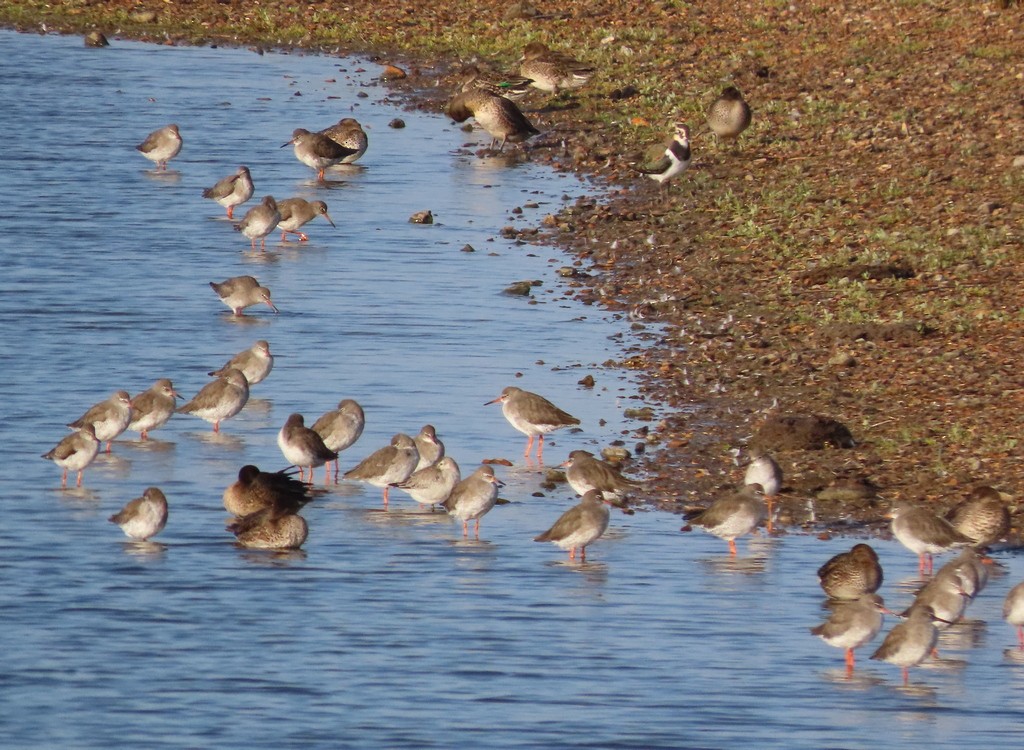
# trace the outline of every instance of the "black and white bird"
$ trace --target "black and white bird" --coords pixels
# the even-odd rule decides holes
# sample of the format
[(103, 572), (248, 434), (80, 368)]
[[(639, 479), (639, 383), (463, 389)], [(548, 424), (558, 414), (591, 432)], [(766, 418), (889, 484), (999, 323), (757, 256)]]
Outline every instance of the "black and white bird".
[(663, 185), (668, 181), (687, 170), (691, 163), (690, 132), (688, 126), (682, 123), (676, 123), (673, 138), (665, 144), (653, 147), (648, 151), (647, 159), (643, 164), (635, 165), (634, 169)]

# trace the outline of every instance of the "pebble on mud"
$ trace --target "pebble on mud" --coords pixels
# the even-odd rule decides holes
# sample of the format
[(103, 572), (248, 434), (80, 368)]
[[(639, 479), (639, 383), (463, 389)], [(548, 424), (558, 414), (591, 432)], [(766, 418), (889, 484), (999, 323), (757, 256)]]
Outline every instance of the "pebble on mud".
[(522, 281), (514, 282), (504, 289), (505, 294), (516, 296), (529, 296), (534, 286), (540, 286), (541, 282), (538, 280), (526, 280)]
[(406, 124), (404, 120), (400, 118), (395, 118), (388, 122), (388, 127), (394, 129), (402, 129), (406, 127)]
[(630, 454), (629, 450), (623, 447), (610, 446), (602, 449), (601, 452), (602, 457), (607, 461), (618, 464), (630, 458)]
[(652, 421), (654, 418), (654, 410), (650, 407), (642, 407), (640, 408), (630, 408), (623, 411), (623, 416), (630, 419), (635, 419), (643, 421)]
[(586, 388), (593, 388), (595, 384), (595, 380), (592, 375), (588, 375), (578, 381), (578, 385), (580, 385)]

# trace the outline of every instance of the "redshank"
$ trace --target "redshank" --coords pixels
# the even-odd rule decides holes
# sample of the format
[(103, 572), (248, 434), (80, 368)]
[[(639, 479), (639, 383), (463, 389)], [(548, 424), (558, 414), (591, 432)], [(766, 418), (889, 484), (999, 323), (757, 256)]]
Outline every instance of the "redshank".
[(667, 143), (654, 146), (648, 149), (644, 163), (633, 166), (637, 171), (649, 177), (662, 185), (687, 170), (691, 162), (691, 150), (689, 136), (689, 129), (684, 123), (678, 122), (675, 125), (674, 135)]
[(966, 547), (957, 556), (948, 562), (936, 573), (935, 578), (951, 575), (956, 578), (969, 601), (974, 599), (987, 585), (993, 561), (989, 558), (980, 556), (973, 547)]
[(423, 426), (418, 434), (414, 438), (419, 456), (416, 470), (424, 469), (437, 463), (445, 454), (445, 448), (443, 443), (437, 436), (436, 431), (433, 425), (428, 424)]
[(253, 465), (245, 465), (239, 471), (238, 480), (230, 485), (223, 493), (223, 505), (228, 512), (235, 516), (245, 516), (278, 503), (297, 508), (301, 507), (312, 499), (306, 484), (296, 479), (285, 471), (263, 472)]
[(524, 457), (529, 457), (535, 435), (539, 439), (537, 454), (538, 461), (542, 461), (545, 434), (563, 427), (581, 424), (580, 420), (560, 409), (540, 395), (526, 391), (514, 386), (504, 388), (500, 396), (484, 404), (501, 403), (503, 415), (514, 428), (528, 436), (528, 441), (524, 453)]
[(129, 392), (120, 389), (108, 399), (92, 406), (81, 417), (67, 425), (71, 429), (79, 430), (87, 424), (91, 424), (95, 430), (96, 438), (102, 442), (106, 441), (106, 452), (110, 453), (112, 441), (126, 430), (131, 420), (132, 408), (132, 402)]
[(235, 230), (240, 232), (246, 237), (250, 239), (252, 251), (256, 251), (256, 240), (260, 240), (261, 249), (265, 251), (266, 237), (277, 228), (282, 218), (277, 202), (272, 196), (268, 195), (263, 198), (260, 204), (249, 209), (238, 224), (233, 225)]
[(141, 440), (147, 440), (149, 432), (162, 426), (167, 423), (173, 414), (177, 405), (176, 399), (181, 396), (174, 388), (171, 380), (165, 378), (159, 380), (147, 390), (133, 398), (130, 419), (126, 429), (135, 432), (139, 432)]
[(852, 600), (877, 591), (883, 580), (883, 572), (877, 553), (869, 544), (858, 543), (848, 551), (835, 555), (819, 568), (817, 573), (822, 589), (831, 599), (842, 600)]
[[(340, 454), (356, 442), (362, 434), (365, 424), (364, 411), (358, 403), (351, 399), (344, 399), (339, 402), (337, 409), (328, 412), (317, 419), (311, 428), (320, 435), (328, 449)], [(338, 463), (335, 459), (335, 482), (338, 476)]]
[(95, 459), (99, 451), (100, 443), (96, 436), (94, 426), (90, 422), (76, 432), (66, 436), (52, 449), (41, 456), (51, 461), (63, 469), (61, 487), (66, 488), (68, 471), (77, 471), (76, 488), (81, 486), (84, 469)]
[(853, 671), (855, 664), (854, 650), (866, 644), (875, 638), (881, 629), (883, 621), (883, 612), (887, 612), (881, 597), (872, 593), (865, 593), (849, 601), (836, 603), (828, 620), (820, 625), (809, 629), (812, 634), (818, 636), (830, 646), (845, 649), (845, 661), (848, 674)]
[(707, 114), (707, 125), (718, 139), (735, 141), (750, 125), (752, 117), (751, 109), (737, 88), (730, 86), (722, 91), (720, 95), (709, 108)]
[(246, 275), (229, 278), (222, 282), (209, 282), (210, 287), (217, 293), (223, 303), (229, 307), (236, 316), (243, 315), (244, 308), (261, 303), (265, 304), (272, 309), (275, 313), (279, 312), (271, 299), (271, 292), (267, 287), (261, 286), (255, 277)]
[(767, 516), (766, 527), (768, 532), (773, 531), (773, 500), (781, 488), (783, 480), (783, 472), (778, 463), (769, 455), (755, 450), (752, 454), (752, 459), (746, 470), (744, 478), (744, 484), (760, 484), (764, 492), (767, 509)]
[(754, 530), (766, 518), (766, 508), (763, 497), (763, 491), (760, 485), (752, 484), (716, 499), (707, 509), (684, 515), (693, 524), (703, 528), (710, 533), (728, 542), (731, 556), (737, 554), (735, 539)]
[(168, 516), (168, 504), (164, 494), (158, 487), (149, 487), (144, 492), (142, 496), (134, 499), (127, 503), (120, 512), (109, 517), (109, 521), (119, 526), (128, 538), (138, 541), (144, 541), (154, 536), (164, 529)]
[(1002, 613), (1003, 618), (1010, 624), (1016, 627), (1019, 646), (1021, 650), (1024, 650), (1024, 581), (1015, 585), (1008, 593), (1004, 601)]
[(889, 515), (892, 520), (892, 530), (895, 537), (906, 547), (919, 556), (919, 572), (930, 574), (933, 569), (933, 555), (973, 543), (971, 539), (957, 531), (948, 521), (937, 516), (927, 509), (903, 503), (893, 508)]
[(601, 491), (592, 488), (583, 494), (581, 502), (564, 512), (548, 530), (533, 539), (538, 542), (552, 542), (561, 549), (569, 551), (569, 559), (574, 561), (578, 549), (580, 561), (586, 562), (586, 547), (601, 537), (605, 532), (609, 524), (610, 514)]
[(540, 132), (529, 121), (514, 102), (502, 96), (498, 96), (478, 89), (457, 93), (447, 105), (446, 114), (456, 122), (463, 122), (471, 117), (493, 138), (489, 148), (493, 149), (496, 143), (500, 140), (499, 151), (503, 150), (505, 142), (521, 143)]
[(567, 55), (553, 51), (541, 42), (531, 42), (525, 46), (520, 67), (520, 75), (532, 80), (532, 86), (540, 90), (556, 95), (562, 91), (581, 87), (594, 75), (595, 68), (578, 61)]
[(310, 202), (298, 197), (283, 200), (277, 204), (281, 219), (277, 227), (282, 233), (281, 241), (286, 242), (288, 233), (296, 234), (301, 242), (308, 241), (308, 236), (298, 230), (317, 216), (323, 216), (332, 227), (336, 226), (328, 213), (328, 207), (324, 201), (316, 201)]
[(354, 118), (348, 117), (342, 119), (337, 123), (319, 132), (345, 148), (354, 151), (341, 160), (340, 164), (350, 164), (360, 159), (368, 149), (368, 136), (358, 121)]
[(274, 364), (274, 358), (270, 351), (269, 344), (266, 340), (258, 340), (253, 346), (233, 356), (222, 368), (207, 373), (212, 376), (222, 375), (227, 369), (232, 368), (240, 370), (245, 376), (250, 387), (262, 382), (270, 373)]
[(419, 458), (417, 449), (413, 437), (400, 433), (394, 436), (389, 445), (377, 450), (352, 469), (344, 473), (344, 478), (364, 481), (374, 486), (383, 488), (383, 501), (385, 510), (388, 506), (389, 485), (405, 482), (415, 471)]
[(323, 181), (326, 168), (342, 163), (344, 159), (357, 153), (358, 149), (347, 148), (321, 133), (314, 133), (302, 128), (293, 131), (292, 138), (281, 146), (294, 145), (294, 154), (299, 161), (317, 171), (317, 179)]
[(444, 502), (461, 479), (460, 469), (452, 457), (444, 456), (436, 463), (417, 470), (406, 481), (390, 485), (406, 493), (419, 504), (431, 506)]
[(248, 201), (254, 195), (254, 185), (248, 167), (240, 166), (236, 172), (221, 179), (213, 186), (203, 190), (202, 197), (213, 200), (226, 209), (226, 215), (228, 219), (233, 219), (233, 212), (235, 207)]
[[(305, 426), (303, 415), (292, 412), (278, 434), (277, 443), (287, 461), (299, 468), (300, 481), (303, 477), (304, 468), (309, 467), (309, 483), (313, 484), (313, 469), (338, 458), (338, 453), (327, 448), (321, 436), (312, 429)], [(329, 466), (325, 474), (325, 483), (330, 479)]]
[(969, 598), (964, 589), (958, 571), (948, 568), (942, 576), (938, 575), (918, 591), (912, 604), (902, 613), (905, 618), (911, 616), (916, 609), (927, 608), (935, 615), (935, 628), (942, 630), (957, 622), (964, 614)]
[(616, 468), (585, 450), (575, 450), (569, 453), (569, 458), (562, 464), (566, 469), (566, 479), (574, 491), (582, 496), (592, 490), (598, 491), (606, 498), (620, 500), (631, 490), (636, 488), (636, 484), (622, 475)]
[(239, 545), (246, 548), (257, 549), (298, 549), (306, 541), (308, 534), (308, 525), (304, 518), (298, 514), (299, 507), (287, 499), (278, 498), (267, 507), (239, 518), (227, 525), (227, 530), (234, 534)]
[(156, 164), (156, 171), (166, 171), (168, 161), (178, 155), (182, 147), (182, 140), (177, 124), (170, 124), (150, 133), (144, 141), (135, 148), (143, 154), (143, 156)]
[(905, 686), (909, 681), (909, 667), (918, 665), (933, 652), (938, 636), (938, 632), (935, 626), (935, 614), (927, 604), (913, 609), (906, 620), (896, 625), (888, 634), (879, 648), (869, 658), (894, 664), (902, 668), (903, 680)]
[(504, 485), (495, 475), (492, 466), (482, 465), (468, 477), (456, 484), (448, 498), (442, 503), (451, 516), (463, 522), (463, 537), (468, 537), (468, 521), (475, 520), (475, 536), (479, 537), (480, 519), (495, 506), (498, 495), (498, 488)]
[(973, 490), (969, 498), (955, 507), (945, 517), (957, 531), (973, 540), (975, 546), (982, 547), (990, 545), (1004, 537), (1010, 530), (1010, 513), (1005, 501), (1009, 498), (994, 488), (989, 486), (979, 486)]
[(191, 414), (213, 424), (213, 432), (219, 432), (219, 423), (238, 414), (249, 399), (248, 383), (241, 371), (231, 368), (206, 385), (187, 403), (177, 409), (177, 412)]

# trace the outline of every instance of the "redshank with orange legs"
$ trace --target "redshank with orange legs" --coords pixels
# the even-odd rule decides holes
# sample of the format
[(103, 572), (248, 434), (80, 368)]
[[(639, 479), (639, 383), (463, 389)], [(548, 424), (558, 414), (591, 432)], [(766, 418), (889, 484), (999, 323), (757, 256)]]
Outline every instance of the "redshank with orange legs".
[(855, 665), (854, 650), (866, 644), (875, 638), (880, 631), (883, 623), (883, 613), (888, 612), (881, 597), (872, 593), (866, 593), (854, 599), (837, 603), (827, 621), (815, 627), (810, 628), (810, 632), (831, 646), (844, 649), (847, 673), (852, 673)]
[(127, 426), (128, 430), (140, 433), (140, 439), (144, 441), (148, 439), (149, 432), (163, 426), (170, 419), (174, 412), (177, 404), (176, 400), (181, 395), (174, 389), (171, 379), (159, 379), (151, 388), (132, 398), (131, 417)]
[[(312, 429), (305, 426), (303, 415), (292, 412), (278, 434), (277, 443), (287, 461), (299, 468), (300, 481), (303, 477), (304, 468), (309, 467), (309, 483), (313, 484), (313, 469), (338, 458), (338, 453), (327, 448), (321, 436)], [(329, 467), (326, 468), (324, 482), (328, 483), (330, 476)]]
[(538, 438), (537, 461), (542, 463), (542, 458), (545, 434), (561, 428), (580, 424), (580, 420), (557, 407), (545, 398), (539, 395), (514, 386), (510, 386), (503, 389), (500, 396), (484, 404), (502, 403), (502, 412), (508, 422), (517, 430), (527, 435), (528, 440), (524, 453), (524, 457), (529, 457), (534, 438)]
[(703, 528), (710, 533), (728, 542), (730, 555), (738, 554), (734, 539), (752, 532), (766, 517), (766, 508), (763, 497), (763, 491), (760, 485), (752, 484), (718, 498), (706, 509), (683, 515), (693, 524)]
[(323, 181), (326, 168), (342, 163), (346, 158), (355, 155), (359, 149), (347, 148), (322, 133), (314, 133), (302, 128), (294, 130), (291, 139), (282, 145), (282, 148), (293, 144), (295, 157), (301, 162), (317, 171), (317, 179)]
[(888, 515), (892, 520), (892, 533), (906, 547), (919, 556), (919, 572), (923, 574), (931, 574), (933, 567), (933, 555), (948, 551), (955, 548), (973, 544), (973, 540), (956, 530), (948, 521), (939, 517), (926, 508), (917, 507), (907, 503), (902, 503), (895, 506)]
[(303, 226), (318, 216), (322, 216), (332, 227), (336, 226), (328, 213), (328, 207), (324, 201), (306, 201), (305, 199), (296, 197), (283, 200), (277, 203), (281, 218), (277, 228), (282, 231), (281, 241), (286, 242), (288, 233), (297, 235), (301, 242), (308, 241), (308, 236), (299, 230)]
[(458, 483), (443, 504), (449, 514), (462, 522), (463, 536), (468, 537), (468, 521), (475, 521), (475, 536), (479, 537), (480, 519), (493, 508), (497, 501), (498, 488), (504, 485), (495, 475), (492, 466), (482, 465), (469, 476)]
[(578, 552), (580, 561), (586, 562), (586, 548), (604, 534), (609, 524), (610, 513), (602, 492), (592, 488), (584, 493), (581, 502), (564, 512), (548, 530), (533, 539), (538, 542), (551, 542), (563, 550), (568, 550), (570, 560), (575, 560)]
[(216, 379), (206, 385), (188, 402), (177, 409), (178, 413), (191, 414), (213, 424), (213, 432), (219, 432), (220, 423), (238, 414), (248, 401), (249, 395), (249, 387), (244, 375), (238, 369), (230, 368)]
[(282, 218), (278, 205), (273, 196), (268, 195), (263, 198), (260, 204), (249, 209), (238, 224), (233, 225), (234, 229), (250, 239), (251, 249), (256, 251), (256, 240), (260, 241), (261, 250), (265, 250), (266, 239), (278, 226)]
[(147, 159), (154, 162), (156, 166), (156, 171), (166, 171), (168, 161), (180, 153), (182, 146), (182, 140), (177, 124), (171, 124), (150, 133), (144, 141), (135, 147)]
[(343, 475), (347, 479), (360, 480), (383, 489), (383, 499), (384, 509), (388, 507), (390, 485), (406, 481), (414, 473), (419, 457), (414, 438), (402, 433), (394, 435), (389, 445), (377, 450)]
[[(315, 421), (311, 428), (319, 434), (328, 448), (336, 453), (340, 453), (353, 445), (359, 438), (364, 430), (365, 422), (365, 416), (362, 408), (354, 399), (344, 399), (339, 402), (337, 409), (327, 412)], [(334, 476), (337, 481), (339, 471), (338, 460), (333, 461), (335, 468)]]
[(236, 172), (223, 178), (211, 187), (203, 190), (202, 197), (213, 200), (226, 209), (226, 215), (227, 219), (233, 219), (233, 212), (235, 207), (248, 201), (254, 195), (254, 185), (249, 170), (246, 166), (240, 166)]
[(119, 390), (109, 398), (90, 407), (81, 417), (66, 426), (78, 431), (87, 424), (91, 424), (94, 428), (97, 440), (107, 443), (105, 452), (110, 453), (112, 441), (126, 430), (131, 420), (132, 402), (130, 395), (127, 391)]
[(96, 437), (93, 425), (89, 422), (76, 432), (66, 436), (52, 449), (41, 456), (52, 461), (63, 470), (61, 485), (62, 489), (66, 488), (68, 472), (73, 471), (77, 472), (76, 487), (81, 487), (84, 469), (95, 459), (99, 452), (100, 442)]
[(887, 635), (880, 647), (871, 655), (870, 659), (888, 662), (901, 667), (904, 685), (909, 683), (909, 667), (918, 665), (932, 653), (938, 638), (938, 631), (935, 626), (935, 613), (928, 604), (914, 609), (904, 621), (896, 625)]

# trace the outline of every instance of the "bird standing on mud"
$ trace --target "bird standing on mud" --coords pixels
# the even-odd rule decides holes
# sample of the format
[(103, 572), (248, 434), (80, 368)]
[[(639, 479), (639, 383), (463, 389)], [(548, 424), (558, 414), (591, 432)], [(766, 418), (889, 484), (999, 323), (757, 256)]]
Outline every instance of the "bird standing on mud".
[(666, 144), (652, 147), (647, 151), (647, 158), (644, 163), (633, 167), (637, 171), (648, 176), (663, 186), (668, 181), (687, 170), (691, 163), (690, 132), (688, 126), (683, 123), (676, 123), (673, 137)]

